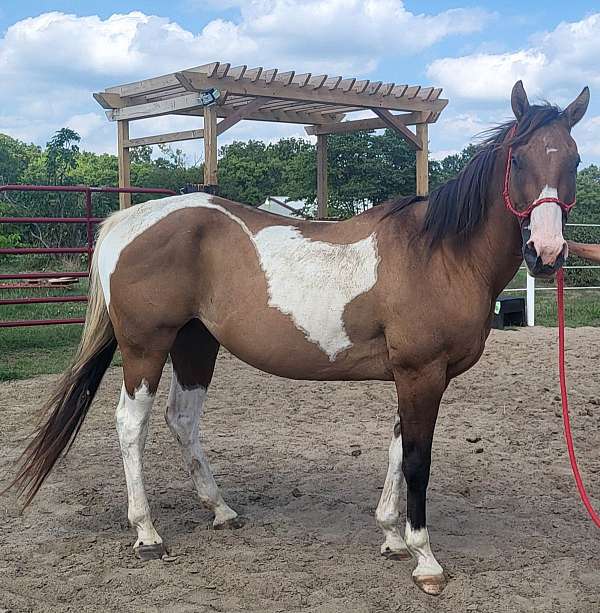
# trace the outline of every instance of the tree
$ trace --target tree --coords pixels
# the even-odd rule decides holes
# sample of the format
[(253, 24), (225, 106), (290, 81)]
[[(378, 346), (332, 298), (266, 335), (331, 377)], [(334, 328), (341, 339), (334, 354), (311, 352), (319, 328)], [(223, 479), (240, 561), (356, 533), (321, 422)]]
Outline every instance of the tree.
[(430, 177), (430, 189), (432, 190), (455, 177), (461, 172), (477, 151), (477, 146), (473, 144), (469, 144), (459, 153), (449, 155), (438, 161), (434, 160), (430, 161), (430, 167), (429, 171)]
[(69, 128), (62, 128), (55, 133), (46, 146), (46, 171), (49, 182), (53, 185), (63, 185), (68, 172), (75, 167), (79, 149), (78, 144), (82, 138), (77, 133)]

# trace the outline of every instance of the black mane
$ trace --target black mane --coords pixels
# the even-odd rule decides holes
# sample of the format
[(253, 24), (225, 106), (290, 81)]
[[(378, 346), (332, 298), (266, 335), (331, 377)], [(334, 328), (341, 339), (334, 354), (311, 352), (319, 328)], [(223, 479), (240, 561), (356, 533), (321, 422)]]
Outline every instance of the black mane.
[(398, 214), (415, 202), (429, 200), (422, 231), (427, 237), (432, 248), (448, 237), (458, 237), (467, 239), (486, 218), (488, 203), (487, 192), (497, 154), (508, 145), (517, 145), (527, 141), (533, 132), (539, 128), (562, 117), (562, 112), (558, 107), (547, 104), (530, 106), (519, 122), (516, 133), (510, 141), (506, 140), (509, 132), (517, 124), (514, 120), (501, 124), (482, 133), (482, 138), (475, 154), (464, 169), (454, 178), (432, 191), (428, 197), (413, 196), (402, 198), (394, 202), (386, 216)]

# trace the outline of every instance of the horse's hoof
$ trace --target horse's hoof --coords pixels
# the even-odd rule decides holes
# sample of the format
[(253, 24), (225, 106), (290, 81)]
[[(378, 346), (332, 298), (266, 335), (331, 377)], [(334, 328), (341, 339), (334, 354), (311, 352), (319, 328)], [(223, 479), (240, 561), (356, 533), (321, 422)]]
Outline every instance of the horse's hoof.
[(447, 584), (447, 581), (443, 573), (439, 575), (427, 575), (413, 576), (413, 580), (420, 589), (427, 594), (437, 596), (441, 594)]
[(222, 522), (218, 523), (213, 522), (213, 528), (216, 530), (239, 529), (243, 527), (246, 523), (246, 519), (240, 516), (235, 516), (237, 517), (230, 518)]
[(168, 555), (166, 548), (163, 543), (154, 544), (148, 545), (141, 544), (134, 548), (135, 553), (138, 558), (143, 561), (147, 561), (151, 560), (162, 559), (164, 555)]
[(388, 548), (381, 551), (381, 555), (385, 558), (389, 560), (396, 561), (404, 561), (412, 559), (412, 557), (408, 549), (403, 549), (395, 551)]

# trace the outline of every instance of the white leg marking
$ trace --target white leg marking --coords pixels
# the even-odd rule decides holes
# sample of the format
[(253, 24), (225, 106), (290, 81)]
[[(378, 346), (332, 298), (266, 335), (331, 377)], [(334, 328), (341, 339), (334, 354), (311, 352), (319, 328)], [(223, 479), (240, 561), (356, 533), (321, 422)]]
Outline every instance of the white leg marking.
[(179, 442), (184, 460), (194, 482), (201, 502), (215, 514), (213, 525), (217, 526), (237, 517), (237, 513), (226, 504), (221, 495), (212, 473), (207, 459), (200, 444), (200, 422), (207, 393), (206, 388), (199, 386), (194, 388), (184, 389), (173, 372), (166, 415), (167, 424)]
[(386, 479), (376, 512), (376, 520), (384, 534), (385, 540), (381, 547), (381, 555), (400, 554), (408, 554), (406, 545), (401, 535), (399, 521), (403, 475), (401, 466), (402, 462), (402, 444), (401, 437), (392, 435), (392, 439), (389, 448), (389, 461)]
[(295, 226), (269, 226), (258, 232), (253, 239), (267, 280), (269, 293), (269, 305), (290, 316), (296, 327), (304, 332), (308, 340), (317, 344), (333, 362), (338, 354), (352, 346), (344, 326), (343, 316), (346, 306), (355, 298), (371, 289), (376, 284), (379, 259), (375, 234), (351, 244), (334, 244), (305, 238)]
[[(562, 212), (558, 204), (551, 202), (547, 202), (536, 207), (532, 212), (530, 218), (530, 227), (531, 233), (528, 244), (533, 246), (544, 264), (553, 264), (564, 248), (566, 244), (562, 232)], [(546, 185), (539, 194), (538, 199), (549, 197), (556, 198), (558, 197), (557, 189)]]
[(435, 558), (431, 550), (428, 531), (426, 527), (418, 530), (413, 530), (409, 522), (407, 520), (405, 532), (405, 541), (408, 548), (411, 553), (417, 560), (417, 566), (412, 573), (413, 577), (434, 576), (438, 576), (443, 574), (443, 570), (441, 566)]
[(119, 404), (116, 413), (116, 422), (122, 454), (128, 493), (128, 518), (131, 525), (136, 528), (138, 537), (134, 547), (141, 545), (150, 545), (162, 543), (162, 539), (156, 531), (153, 525), (144, 487), (143, 474), (143, 455), (148, 429), (148, 422), (154, 398), (149, 392), (147, 386), (144, 382), (131, 399), (123, 385)]

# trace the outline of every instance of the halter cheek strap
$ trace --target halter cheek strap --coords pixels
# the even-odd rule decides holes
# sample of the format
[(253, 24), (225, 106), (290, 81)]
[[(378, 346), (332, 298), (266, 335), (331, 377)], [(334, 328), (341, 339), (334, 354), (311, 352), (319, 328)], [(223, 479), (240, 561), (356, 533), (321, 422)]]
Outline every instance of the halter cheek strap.
[[(550, 197), (539, 198), (531, 203), (525, 210), (520, 211), (515, 208), (510, 197), (510, 177), (512, 161), (512, 145), (508, 149), (503, 194), (504, 202), (508, 210), (521, 220), (530, 216), (534, 208), (544, 203), (557, 203), (565, 214), (569, 213), (576, 203), (576, 199), (568, 204), (558, 198)], [(509, 141), (514, 137), (517, 127), (516, 123), (508, 133), (507, 140)]]

